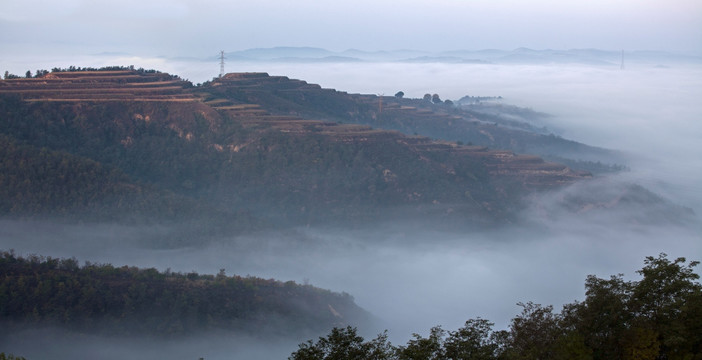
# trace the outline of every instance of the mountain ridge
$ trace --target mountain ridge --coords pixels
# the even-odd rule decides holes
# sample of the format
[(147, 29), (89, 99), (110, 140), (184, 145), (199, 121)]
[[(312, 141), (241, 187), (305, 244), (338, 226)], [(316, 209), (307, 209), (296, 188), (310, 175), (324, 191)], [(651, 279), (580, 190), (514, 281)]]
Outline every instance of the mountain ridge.
[(246, 212), (282, 223), (315, 223), (332, 219), (362, 221), (389, 216), (388, 208), (406, 208), (416, 215), (439, 212), (440, 216), (481, 222), (507, 219), (523, 194), (566, 185), (591, 176), (535, 156), (493, 149), (485, 145), (436, 140), (418, 135), (405, 135), (388, 124), (432, 121), (452, 128), (452, 121), (475, 129), (484, 138), (513, 137), (517, 134), (479, 119), (480, 115), (466, 113), (446, 105), (418, 103), (422, 100), (345, 93), (303, 81), (260, 73), (232, 73), (197, 87), (173, 75), (133, 68), (112, 68), (101, 71), (93, 69), (55, 71), (30, 79), (7, 79), (0, 82), (1, 112), (7, 116), (1, 132), (14, 143), (76, 154), (122, 172), (135, 181), (201, 203), (221, 214)]
[(698, 55), (652, 50), (606, 50), (589, 48), (561, 49), (533, 49), (523, 47), (509, 50), (499, 49), (486, 49), (470, 50), (466, 49), (439, 51), (403, 50), (367, 51), (356, 49), (349, 49), (342, 51), (333, 51), (321, 48), (311, 47), (273, 47), (271, 48), (258, 48), (226, 52), (227, 59), (235, 61), (283, 61), (280, 59), (294, 58), (299, 62), (315, 62), (322, 58), (339, 57), (349, 61), (380, 62), (402, 62), (465, 63), (520, 64), (581, 64), (607, 66), (619, 66), (623, 55), (627, 62), (643, 64), (653, 64), (702, 63), (702, 58)]

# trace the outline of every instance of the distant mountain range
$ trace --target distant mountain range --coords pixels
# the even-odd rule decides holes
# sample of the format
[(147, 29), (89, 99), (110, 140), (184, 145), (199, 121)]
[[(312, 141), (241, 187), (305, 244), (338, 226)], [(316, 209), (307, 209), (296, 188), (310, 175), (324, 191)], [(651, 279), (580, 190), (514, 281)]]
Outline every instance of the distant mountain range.
[(257, 48), (225, 53), (228, 61), (305, 62), (422, 62), (445, 63), (544, 64), (552, 63), (621, 66), (622, 60), (626, 63), (638, 63), (663, 66), (681, 63), (702, 63), (702, 56), (697, 56), (659, 51), (616, 51), (592, 49), (547, 50), (538, 50), (526, 48), (521, 48), (510, 50), (487, 49), (483, 50), (459, 50), (439, 52), (433, 52), (409, 50), (377, 51), (366, 51), (353, 49), (337, 52), (320, 48), (308, 47), (275, 47), (271, 48)]

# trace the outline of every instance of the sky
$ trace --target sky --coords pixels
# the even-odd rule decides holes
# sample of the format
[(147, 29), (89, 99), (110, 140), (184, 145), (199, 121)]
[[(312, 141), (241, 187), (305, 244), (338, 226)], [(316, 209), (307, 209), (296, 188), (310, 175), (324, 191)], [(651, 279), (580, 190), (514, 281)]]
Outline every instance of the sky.
[(216, 56), (220, 50), (228, 51), (277, 46), (308, 46), (340, 51), (352, 48), (364, 50), (387, 50), (406, 49), (436, 51), (463, 49), (473, 50), (490, 48), (510, 50), (521, 47), (544, 49), (595, 48), (609, 50), (662, 50), (702, 55), (702, 2), (695, 0), (589, 0), (585, 1), (521, 0), (406, 0), (402, 2), (386, 0), (321, 1), (315, 0), (268, 0), (246, 1), (202, 0), (131, 0), (115, 1), (93, 0), (0, 0), (0, 62), (17, 54), (48, 55), (58, 53), (86, 55), (107, 52), (118, 52), (141, 56), (198, 57)]

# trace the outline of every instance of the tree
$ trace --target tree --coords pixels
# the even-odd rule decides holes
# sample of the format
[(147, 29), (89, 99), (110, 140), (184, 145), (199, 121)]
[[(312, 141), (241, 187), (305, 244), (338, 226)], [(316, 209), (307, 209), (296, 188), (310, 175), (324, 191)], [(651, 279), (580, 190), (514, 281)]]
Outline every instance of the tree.
[(637, 272), (644, 277), (638, 282), (624, 281), (621, 274), (607, 280), (588, 275), (586, 282), (586, 298), (584, 302), (571, 305), (565, 318), (584, 339), (585, 344), (592, 350), (593, 359), (657, 359), (692, 358), (693, 354), (702, 352), (702, 288), (696, 280), (700, 277), (692, 271), (700, 263), (694, 261), (685, 266), (685, 258), (678, 258), (673, 261), (667, 260), (667, 255), (662, 253), (656, 258), (650, 256), (645, 259), (645, 267)]
[(560, 319), (560, 314), (553, 314), (553, 306), (544, 306), (530, 302), (517, 304), (523, 308), (522, 313), (513, 319), (510, 328), (510, 346), (509, 358), (518, 359), (549, 359), (553, 358), (553, 351), (561, 333), (559, 321)]
[(404, 93), (403, 91), (398, 91), (395, 95), (396, 98), (403, 98), (405, 94)]
[(598, 359), (609, 359), (622, 358), (622, 350), (620, 342), (626, 331), (626, 326), (631, 320), (631, 314), (627, 311), (629, 295), (632, 289), (632, 283), (624, 281), (621, 274), (606, 279), (601, 279), (592, 275), (588, 276), (585, 283), (586, 295), (584, 302), (573, 305), (573, 311), (566, 315), (566, 321), (572, 324), (577, 331), (584, 336), (585, 344), (593, 350), (593, 358)]
[(25, 75), (26, 78), (32, 78), (32, 74), (30, 70), (27, 70), (26, 74)]
[(431, 101), (432, 99), (432, 95), (428, 93), (426, 93), (425, 95), (424, 93), (423, 100), (427, 101)]
[[(638, 282), (633, 289), (629, 303), (629, 308), (635, 318), (632, 339), (639, 340), (636, 345), (651, 350), (660, 348), (660, 357), (666, 358), (676, 354), (681, 356), (683, 349), (697, 346), (699, 351), (702, 341), (699, 334), (695, 334), (692, 329), (686, 326), (686, 320), (692, 317), (700, 318), (699, 312), (689, 312), (689, 304), (699, 304), (702, 287), (695, 280), (699, 279), (699, 275), (694, 272), (694, 267), (698, 265), (699, 261), (693, 261), (685, 266), (686, 259), (682, 256), (670, 262), (665, 253), (660, 253), (657, 259), (651, 256), (645, 258), (645, 267), (637, 272), (644, 277)], [(640, 344), (645, 339), (648, 343)]]
[(444, 337), (446, 333), (439, 325), (430, 329), (429, 337), (425, 338), (417, 334), (413, 334), (414, 339), (409, 340), (406, 346), (397, 348), (398, 359), (403, 360), (436, 360), (445, 359), (444, 348)]
[(443, 102), (442, 101), (440, 98), (438, 94), (434, 94), (431, 96), (431, 100), (434, 104), (438, 104)]
[[(480, 318), (468, 320), (463, 328), (448, 333), (438, 326), (432, 328), (427, 339), (415, 333), (405, 346), (398, 346), (391, 355), (392, 346), (382, 337), (379, 342), (384, 359), (413, 360), (453, 360), (464, 359), (499, 360), (534, 359), (573, 360), (615, 359), (632, 360), (702, 359), (702, 286), (696, 281), (700, 276), (692, 271), (700, 263), (695, 261), (686, 264), (685, 257), (669, 261), (664, 253), (656, 257), (646, 257), (644, 269), (637, 271), (643, 277), (639, 282), (624, 281), (622, 274), (603, 279), (590, 275), (585, 281), (586, 295), (585, 301), (566, 304), (560, 313), (553, 313), (553, 306), (544, 306), (530, 302), (517, 304), (523, 308), (521, 314), (513, 318), (508, 331), (492, 331), (493, 323)], [(350, 334), (348, 328), (344, 336), (329, 337), (337, 344), (351, 344), (351, 349), (364, 347), (362, 338), (354, 340), (355, 331)], [(330, 351), (321, 351), (322, 357), (298, 357), (293, 359), (356, 359), (352, 355), (365, 352), (333, 352), (340, 357), (325, 356)], [(303, 349), (316, 349), (311, 342)], [(339, 341), (345, 337), (351, 337), (351, 341)]]
[(687, 260), (683, 257), (677, 258), (672, 262), (667, 259), (667, 255), (663, 253), (657, 258), (650, 256), (645, 259), (646, 266), (641, 270), (637, 271), (644, 278), (636, 284), (632, 295), (631, 304), (637, 315), (642, 316), (658, 324), (677, 318), (680, 313), (683, 304), (689, 295), (700, 289), (700, 284), (693, 282), (700, 277), (692, 269), (700, 263), (695, 260), (686, 266), (680, 266)]
[(12, 354), (11, 353), (6, 355), (4, 352), (1, 352), (0, 355), (0, 360), (26, 360), (25, 358), (20, 356), (16, 356)]
[(350, 326), (343, 328), (334, 328), (327, 337), (320, 337), (318, 341), (314, 343), (310, 340), (299, 345), (299, 349), (291, 354), (288, 360), (381, 360), (392, 359), (394, 350), (392, 346), (388, 343), (386, 333), (379, 334), (377, 338), (369, 342), (364, 341), (364, 338), (357, 334), (357, 329)]
[(495, 336), (492, 331), (493, 323), (481, 318), (467, 320), (465, 326), (453, 332), (449, 332), (449, 337), (444, 341), (445, 355), (446, 359), (459, 360), (486, 360), (495, 359), (499, 347)]

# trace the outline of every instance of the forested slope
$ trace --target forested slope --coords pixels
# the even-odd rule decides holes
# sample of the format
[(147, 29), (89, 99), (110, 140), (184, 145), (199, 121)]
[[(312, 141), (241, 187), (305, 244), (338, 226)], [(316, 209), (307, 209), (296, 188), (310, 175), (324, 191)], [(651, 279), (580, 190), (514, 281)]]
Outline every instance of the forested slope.
[(228, 276), (222, 271), (216, 275), (183, 274), (124, 266), (118, 267), (108, 264), (91, 264), (79, 265), (75, 259), (59, 259), (36, 256), (22, 257), (10, 252), (2, 252), (0, 259), (0, 310), (1, 334), (17, 327), (55, 326), (81, 332), (101, 333), (115, 335), (180, 336), (215, 330), (225, 330), (256, 335), (302, 333), (315, 334), (335, 326), (350, 324), (361, 325), (370, 320), (369, 315), (357, 306), (348, 294), (339, 294), (310, 286), (253, 277)]

